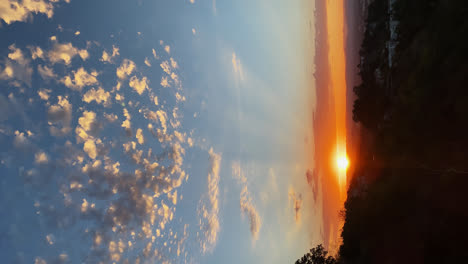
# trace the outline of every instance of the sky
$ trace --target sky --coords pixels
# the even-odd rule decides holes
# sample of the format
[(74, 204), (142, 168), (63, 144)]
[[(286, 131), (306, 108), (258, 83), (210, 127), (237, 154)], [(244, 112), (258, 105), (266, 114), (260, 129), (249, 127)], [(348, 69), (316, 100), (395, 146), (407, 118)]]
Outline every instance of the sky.
[[(0, 254), (4, 263), (292, 263), (318, 243), (328, 242), (327, 226), (330, 215), (324, 212), (328, 192), (322, 171), (316, 176), (317, 147), (314, 129), (314, 111), (318, 101), (315, 86), (315, 22), (313, 1), (256, 1), (178, 0), (172, 1), (8, 0), (0, 2), (0, 209)], [(336, 213), (337, 208), (327, 210)]]

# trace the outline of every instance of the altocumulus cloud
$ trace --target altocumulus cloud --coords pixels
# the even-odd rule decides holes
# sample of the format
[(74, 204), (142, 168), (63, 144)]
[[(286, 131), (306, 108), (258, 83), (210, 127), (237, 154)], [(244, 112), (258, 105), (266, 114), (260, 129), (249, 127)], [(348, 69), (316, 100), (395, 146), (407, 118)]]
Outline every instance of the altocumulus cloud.
[[(34, 133), (23, 127), (13, 128), (9, 135), (15, 148), (29, 150), (30, 154), (18, 154), (23, 160), (28, 155), (32, 163), (21, 169), (20, 174), (36, 193), (46, 193), (36, 197), (35, 208), (48, 223), (44, 238), (51, 247), (61, 248), (62, 234), (78, 231), (87, 238), (88, 251), (84, 253), (83, 261), (88, 263), (139, 262), (163, 263), (171, 257), (187, 258), (184, 249), (190, 235), (188, 224), (171, 225), (175, 218), (176, 207), (182, 199), (180, 187), (188, 179), (184, 167), (184, 157), (187, 150), (194, 146), (192, 138), (188, 137), (180, 111), (184, 97), (182, 83), (179, 79), (178, 63), (169, 56), (164, 61), (153, 55), (155, 62), (165, 68), (153, 67), (161, 72), (171, 86), (166, 87), (163, 100), (158, 100), (157, 89), (148, 89), (149, 82), (158, 84), (159, 80), (150, 79), (152, 75), (138, 78), (133, 76), (143, 76), (134, 62), (127, 59), (120, 60), (118, 49), (113, 46), (113, 52), (93, 60), (108, 68), (112, 79), (108, 83), (118, 83), (113, 89), (103, 89), (99, 78), (103, 78), (95, 70), (87, 68), (83, 61), (91, 59), (89, 54), (105, 54), (103, 50), (90, 53), (86, 50), (77, 48), (74, 43), (60, 43), (53, 37), (51, 50), (31, 46), (23, 51), (12, 44), (8, 56), (0, 60), (2, 80), (29, 85), (30, 81), (31, 58), (38, 67), (37, 90), (31, 93), (21, 93), (16, 90), (7, 98), (0, 94), (0, 102), (10, 102), (15, 93), (37, 107), (48, 120), (37, 123)], [(215, 247), (220, 228), (219, 217), (219, 172), (221, 156), (210, 149), (206, 196), (201, 200), (199, 209), (201, 236), (193, 238), (195, 243), (201, 242), (204, 253)], [(36, 263), (59, 263), (69, 261), (66, 252), (55, 256), (37, 256)], [(40, 141), (46, 137), (51, 138), (52, 144), (45, 144)], [(78, 221), (87, 221), (86, 228), (80, 225)], [(8, 116), (0, 116), (0, 121), (8, 121)], [(65, 86), (71, 89), (57, 89), (56, 86)], [(137, 134), (131, 137), (133, 125)], [(20, 5), (26, 5), (31, 1), (22, 1)], [(48, 3), (44, 1), (33, 1), (37, 3)], [(111, 104), (114, 99), (120, 103)], [(178, 258), (177, 263), (184, 262)]]
[(1, 65), (4, 69), (0, 68), (0, 80), (10, 80), (12, 85), (17, 86), (21, 83), (23, 83), (30, 87), (33, 71), (30, 65), (30, 59), (26, 58), (23, 51), (13, 44), (9, 46), (10, 52), (7, 58), (6, 57)]

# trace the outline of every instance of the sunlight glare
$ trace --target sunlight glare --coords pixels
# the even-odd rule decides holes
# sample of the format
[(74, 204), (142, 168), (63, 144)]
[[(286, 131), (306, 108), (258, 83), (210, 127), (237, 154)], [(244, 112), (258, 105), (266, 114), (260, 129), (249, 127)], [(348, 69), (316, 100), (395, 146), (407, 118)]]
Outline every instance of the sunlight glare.
[(349, 166), (349, 162), (348, 158), (344, 155), (340, 156), (338, 156), (336, 161), (337, 163), (338, 169), (342, 171), (346, 171)]

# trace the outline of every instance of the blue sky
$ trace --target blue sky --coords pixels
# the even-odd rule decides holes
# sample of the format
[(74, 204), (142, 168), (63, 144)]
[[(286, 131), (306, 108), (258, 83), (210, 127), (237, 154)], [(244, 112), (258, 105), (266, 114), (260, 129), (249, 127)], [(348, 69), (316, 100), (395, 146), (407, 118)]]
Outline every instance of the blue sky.
[(3, 263), (139, 263), (292, 263), (311, 246), (322, 241), (320, 197), (316, 201), (305, 176), (306, 171), (313, 168), (312, 112), (314, 105), (313, 68), (313, 10), (309, 1), (147, 1), (18, 1), (8, 0), (0, 4), (0, 162), (1, 185), (0, 253)]

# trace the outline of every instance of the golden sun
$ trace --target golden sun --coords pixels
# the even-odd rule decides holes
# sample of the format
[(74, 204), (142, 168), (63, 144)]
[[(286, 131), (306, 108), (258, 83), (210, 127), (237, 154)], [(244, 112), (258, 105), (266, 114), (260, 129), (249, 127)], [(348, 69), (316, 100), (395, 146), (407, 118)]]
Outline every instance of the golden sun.
[(337, 157), (336, 162), (337, 166), (340, 171), (346, 171), (349, 166), (349, 162), (348, 158), (344, 155), (341, 155)]

